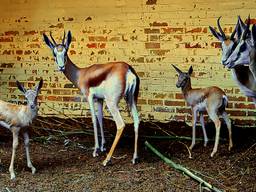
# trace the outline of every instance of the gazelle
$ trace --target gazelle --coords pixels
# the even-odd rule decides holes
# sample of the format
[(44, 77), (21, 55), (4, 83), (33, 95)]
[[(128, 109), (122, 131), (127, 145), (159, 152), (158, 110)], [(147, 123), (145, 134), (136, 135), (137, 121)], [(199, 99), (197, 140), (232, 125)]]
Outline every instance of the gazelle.
[[(222, 45), (222, 64), (230, 69), (231, 69), (233, 77), (240, 89), (247, 97), (251, 97), (256, 105), (256, 81), (255, 76), (256, 78), (255, 49), (254, 45), (255, 43), (255, 33), (250, 34), (249, 26), (250, 22), (249, 16), (247, 24), (246, 26), (239, 16), (238, 17), (238, 21), (235, 29), (231, 36), (232, 38), (227, 38), (220, 26), (219, 21), (220, 17), (218, 20), (218, 27), (221, 34), (211, 27), (210, 29), (213, 35), (222, 42), (221, 47)], [(233, 38), (235, 33), (237, 34), (237, 38)], [(253, 27), (254, 32), (256, 27)]]
[(178, 80), (176, 84), (176, 88), (181, 88), (184, 98), (189, 106), (191, 106), (192, 112), (192, 142), (190, 146), (191, 151), (195, 144), (195, 136), (196, 132), (195, 131), (197, 119), (197, 115), (199, 111), (200, 117), (200, 121), (202, 126), (204, 138), (204, 145), (206, 146), (208, 141), (207, 134), (205, 128), (203, 113), (205, 110), (208, 114), (210, 119), (214, 122), (216, 130), (215, 142), (213, 150), (211, 154), (212, 158), (216, 152), (218, 147), (221, 122), (218, 116), (221, 115), (227, 125), (229, 133), (229, 146), (228, 148), (230, 151), (233, 146), (232, 137), (231, 123), (229, 118), (225, 110), (226, 105), (227, 107), (228, 100), (223, 90), (218, 87), (214, 86), (205, 88), (192, 89), (191, 84), (191, 79), (190, 77), (193, 71), (192, 65), (189, 69), (187, 73), (182, 71), (174, 65), (172, 65), (175, 69), (178, 74)]
[(32, 169), (31, 170), (33, 175), (36, 171), (36, 170), (32, 163), (30, 159), (29, 148), (29, 136), (25, 126), (27, 126), (32, 123), (32, 120), (36, 118), (38, 112), (37, 99), (38, 93), (41, 88), (44, 80), (40, 80), (39, 84), (37, 84), (35, 88), (27, 90), (17, 81), (17, 86), (19, 90), (23, 93), (27, 101), (27, 105), (19, 105), (13, 104), (6, 102), (0, 100), (0, 126), (4, 127), (8, 129), (12, 132), (13, 136), (13, 142), (11, 162), (10, 165), (9, 170), (11, 177), (11, 179), (15, 179), (14, 166), (15, 155), (18, 144), (18, 138), (19, 132), (21, 128), (25, 128), (23, 134), (26, 154), (27, 162), (27, 166)]
[[(125, 62), (113, 62), (105, 64), (95, 64), (88, 67), (82, 68), (77, 67), (70, 59), (68, 55), (68, 49), (71, 42), (71, 32), (69, 31), (65, 42), (65, 33), (61, 44), (57, 44), (51, 34), (50, 34), (52, 41), (44, 34), (43, 35), (45, 43), (49, 46), (53, 53), (59, 71), (63, 72), (66, 77), (77, 87), (79, 88), (88, 101), (92, 118), (94, 133), (95, 144), (93, 153), (93, 157), (98, 156), (98, 150), (104, 151), (105, 138), (104, 138), (102, 121), (103, 117), (103, 100), (105, 100), (108, 108), (116, 124), (117, 130), (115, 138), (110, 150), (103, 162), (104, 167), (110, 161), (115, 148), (122, 134), (125, 124), (120, 114), (118, 107), (119, 102), (122, 97), (124, 97), (131, 111), (133, 117), (134, 123), (135, 138), (134, 151), (132, 162), (135, 164), (138, 158), (137, 149), (139, 122), (139, 117), (136, 105), (139, 91), (139, 85), (140, 81), (138, 76), (133, 68)], [(102, 140), (101, 141), (101, 146), (99, 146), (96, 116), (100, 126)], [(97, 115), (94, 107), (94, 103), (97, 103), (98, 108)]]

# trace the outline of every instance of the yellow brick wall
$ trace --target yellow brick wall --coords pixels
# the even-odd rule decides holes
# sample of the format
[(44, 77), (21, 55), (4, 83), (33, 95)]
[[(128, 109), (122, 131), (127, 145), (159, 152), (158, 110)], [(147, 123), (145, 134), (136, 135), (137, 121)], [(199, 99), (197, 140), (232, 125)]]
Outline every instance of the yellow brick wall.
[[(25, 86), (31, 86), (42, 77), (45, 82), (40, 98), (40, 115), (56, 115), (60, 113), (70, 116), (88, 116), (88, 104), (83, 103), (81, 95), (61, 73), (57, 72), (51, 51), (43, 42), (42, 34), (52, 32), (56, 40), (60, 41), (63, 35), (64, 30), (71, 30), (73, 37), (69, 54), (72, 61), (81, 67), (96, 63), (103, 63), (111, 61), (125, 61), (132, 65), (138, 73), (141, 79), (141, 87), (139, 101), (139, 108), (142, 119), (147, 120), (167, 121), (172, 120), (190, 121), (191, 117), (190, 112), (183, 99), (180, 90), (175, 87), (177, 76), (169, 64), (175, 64), (185, 71), (193, 64), (194, 72), (192, 83), (193, 87), (219, 86), (224, 89), (230, 99), (229, 110), (232, 119), (239, 124), (256, 125), (256, 113), (253, 104), (241, 93), (231, 77), (231, 73), (220, 64), (221, 51), (217, 40), (209, 33), (208, 25), (216, 26), (216, 19), (222, 15), (222, 25), (226, 33), (230, 33), (233, 29), (239, 15), (245, 19), (250, 12), (252, 18), (256, 18), (256, 2), (244, 0), (201, 0), (195, 1), (185, 0), (181, 1), (175, 0), (92, 0), (6, 0), (1, 2), (0, 11), (0, 99), (15, 102), (23, 100), (15, 86), (16, 79), (25, 83)], [(125, 110), (124, 101), (120, 109)], [(123, 111), (123, 116), (127, 117), (127, 113)], [(106, 112), (106, 117), (110, 115)]]

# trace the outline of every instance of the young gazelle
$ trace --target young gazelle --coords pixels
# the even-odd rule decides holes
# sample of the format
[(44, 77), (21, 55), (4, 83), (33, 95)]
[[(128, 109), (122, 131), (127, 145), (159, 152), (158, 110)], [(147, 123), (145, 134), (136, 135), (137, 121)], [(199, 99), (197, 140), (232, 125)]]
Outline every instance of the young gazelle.
[(4, 127), (8, 129), (12, 132), (13, 136), (12, 156), (10, 165), (9, 170), (11, 177), (11, 179), (15, 179), (14, 166), (15, 155), (18, 144), (18, 135), (21, 128), (25, 128), (23, 133), (26, 155), (27, 161), (27, 165), (30, 169), (31, 167), (32, 174), (34, 174), (36, 170), (34, 166), (32, 164), (30, 159), (29, 148), (29, 136), (25, 126), (27, 126), (32, 123), (32, 120), (36, 118), (38, 112), (37, 99), (38, 93), (41, 88), (44, 80), (40, 80), (39, 85), (38, 83), (34, 89), (32, 89), (26, 90), (18, 81), (16, 82), (19, 89), (24, 95), (27, 101), (27, 105), (19, 105), (13, 104), (6, 102), (0, 100), (0, 126)]
[(217, 151), (218, 146), (221, 123), (218, 116), (221, 115), (227, 125), (229, 133), (229, 145), (228, 149), (230, 150), (232, 148), (233, 144), (232, 140), (231, 123), (225, 109), (227, 105), (228, 100), (223, 90), (218, 87), (213, 86), (213, 87), (202, 88), (192, 89), (191, 84), (191, 80), (190, 76), (193, 71), (192, 65), (189, 69), (187, 74), (178, 69), (176, 66), (172, 65), (178, 73), (178, 80), (176, 84), (177, 88), (181, 88), (184, 97), (188, 105), (191, 106), (192, 112), (192, 142), (190, 148), (191, 151), (195, 144), (195, 130), (197, 119), (197, 114), (199, 111), (200, 117), (200, 121), (202, 126), (204, 137), (204, 144), (206, 147), (208, 139), (205, 128), (203, 114), (205, 110), (208, 114), (210, 119), (214, 122), (216, 130), (215, 142), (213, 150), (211, 154), (212, 158)]
[[(123, 131), (125, 124), (119, 112), (118, 105), (121, 98), (124, 97), (131, 111), (133, 117), (134, 123), (135, 138), (134, 151), (132, 162), (135, 163), (138, 157), (137, 152), (137, 146), (139, 123), (139, 117), (136, 105), (138, 96), (140, 80), (134, 69), (131, 66), (124, 62), (113, 62), (105, 64), (95, 64), (88, 67), (82, 68), (77, 67), (70, 59), (68, 55), (68, 49), (71, 42), (71, 32), (69, 31), (67, 36), (67, 40), (65, 42), (65, 33), (61, 44), (56, 43), (51, 34), (50, 34), (52, 41), (44, 34), (43, 35), (45, 43), (49, 46), (53, 53), (56, 62), (58, 66), (58, 70), (64, 73), (64, 74), (75, 86), (79, 88), (88, 101), (92, 117), (94, 131), (95, 147), (94, 145), (93, 157), (98, 156), (99, 149), (103, 152), (105, 141), (103, 131), (103, 123), (102, 125), (103, 114), (102, 110), (103, 100), (105, 100), (108, 108), (116, 124), (117, 130), (115, 138), (111, 148), (107, 156), (103, 162), (104, 167), (110, 161), (115, 148)], [(97, 118), (100, 126), (102, 140), (101, 141), (101, 146), (99, 146), (97, 127), (97, 122), (96, 118)], [(95, 102), (98, 106), (97, 116), (94, 107)]]
[[(250, 20), (248, 16), (247, 26), (238, 16), (238, 21), (235, 30), (232, 34), (233, 38), (227, 38), (220, 26), (218, 18), (218, 27), (221, 34), (211, 27), (210, 28), (213, 35), (222, 42), (221, 47), (222, 45), (222, 64), (231, 70), (234, 79), (238, 85), (240, 89), (247, 97), (251, 97), (256, 105), (256, 67), (255, 60), (256, 62), (255, 53), (255, 38), (255, 33), (249, 34), (251, 33), (249, 29)], [(236, 33), (236, 38), (233, 37)], [(255, 28), (253, 26), (253, 31)]]

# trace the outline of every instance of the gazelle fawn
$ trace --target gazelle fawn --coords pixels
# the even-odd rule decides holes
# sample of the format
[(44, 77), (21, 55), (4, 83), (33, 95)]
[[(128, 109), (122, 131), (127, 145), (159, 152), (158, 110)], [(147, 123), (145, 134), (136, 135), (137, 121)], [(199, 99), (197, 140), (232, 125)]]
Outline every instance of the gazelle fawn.
[(34, 166), (32, 164), (30, 159), (29, 148), (29, 136), (25, 126), (27, 126), (32, 123), (32, 120), (36, 118), (38, 112), (37, 97), (40, 89), (41, 89), (44, 80), (40, 80), (39, 84), (37, 84), (35, 88), (27, 90), (17, 81), (17, 86), (19, 90), (23, 93), (27, 101), (27, 105), (19, 105), (13, 104), (3, 101), (0, 100), (0, 126), (1, 126), (8, 129), (12, 132), (13, 136), (12, 156), (10, 165), (9, 170), (11, 177), (11, 179), (15, 179), (14, 166), (15, 155), (18, 144), (18, 137), (20, 129), (24, 128), (23, 134), (26, 154), (27, 161), (27, 165), (30, 169), (31, 167), (32, 174), (34, 174), (36, 170)]
[[(124, 62), (112, 62), (105, 64), (95, 64), (84, 68), (80, 68), (71, 61), (68, 55), (68, 49), (72, 39), (70, 30), (65, 40), (65, 33), (61, 44), (57, 44), (50, 33), (51, 41), (44, 33), (43, 35), (45, 43), (49, 46), (53, 53), (59, 71), (63, 72), (66, 77), (78, 88), (79, 88), (88, 101), (92, 118), (94, 133), (95, 144), (94, 146), (93, 157), (98, 156), (98, 150), (104, 151), (105, 140), (103, 130), (103, 101), (105, 100), (108, 108), (116, 124), (117, 132), (111, 148), (106, 158), (103, 162), (104, 167), (110, 161), (116, 146), (122, 134), (125, 124), (121, 116), (118, 106), (120, 99), (124, 97), (131, 111), (134, 122), (135, 139), (134, 148), (134, 152), (132, 162), (135, 163), (138, 157), (137, 152), (137, 147), (139, 123), (139, 117), (136, 105), (138, 96), (140, 80), (134, 69), (131, 66)], [(97, 127), (97, 118), (98, 120), (101, 132), (101, 146), (99, 146)], [(94, 106), (95, 102), (98, 108), (97, 115)]]
[(230, 150), (233, 145), (232, 138), (231, 123), (229, 118), (225, 110), (228, 100), (223, 90), (218, 87), (214, 86), (205, 88), (201, 88), (193, 89), (191, 85), (191, 75), (193, 71), (192, 65), (189, 69), (187, 73), (182, 71), (174, 65), (172, 65), (178, 73), (178, 80), (176, 84), (176, 88), (181, 88), (183, 95), (188, 105), (191, 106), (192, 112), (192, 142), (190, 148), (191, 151), (195, 144), (195, 139), (196, 133), (195, 131), (197, 119), (197, 114), (200, 113), (200, 121), (202, 126), (204, 138), (204, 145), (206, 146), (208, 141), (207, 134), (205, 128), (203, 113), (205, 110), (208, 114), (210, 119), (214, 122), (216, 131), (215, 142), (213, 150), (211, 154), (212, 158), (217, 151), (219, 140), (220, 131), (221, 123), (218, 116), (221, 115), (227, 125), (229, 133), (229, 145), (228, 149)]

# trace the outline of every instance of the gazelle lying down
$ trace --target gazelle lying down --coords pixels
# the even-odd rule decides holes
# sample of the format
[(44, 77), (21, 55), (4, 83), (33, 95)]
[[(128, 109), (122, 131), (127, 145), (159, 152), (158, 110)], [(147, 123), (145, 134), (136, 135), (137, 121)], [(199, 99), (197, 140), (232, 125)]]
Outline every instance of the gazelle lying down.
[(176, 84), (177, 88), (181, 88), (182, 92), (187, 103), (191, 107), (192, 111), (192, 122), (193, 126), (192, 131), (192, 142), (190, 148), (191, 151), (195, 144), (195, 130), (197, 119), (197, 114), (199, 111), (200, 117), (200, 121), (202, 126), (204, 137), (204, 144), (206, 147), (208, 140), (204, 122), (203, 113), (205, 110), (208, 114), (210, 119), (214, 122), (216, 130), (215, 142), (213, 150), (211, 154), (212, 158), (217, 151), (218, 146), (221, 123), (218, 116), (220, 115), (223, 117), (228, 129), (229, 133), (229, 150), (233, 147), (232, 138), (231, 123), (225, 109), (227, 105), (228, 100), (223, 90), (218, 87), (214, 86), (205, 88), (192, 89), (191, 84), (191, 80), (190, 76), (194, 70), (191, 65), (187, 73), (183, 72), (179, 69), (176, 66), (172, 65), (178, 73), (178, 80)]
[(23, 133), (24, 138), (25, 150), (26, 150), (27, 166), (32, 169), (32, 174), (34, 174), (36, 170), (34, 166), (32, 164), (30, 159), (29, 148), (29, 137), (25, 127), (32, 123), (32, 120), (36, 117), (38, 112), (37, 99), (38, 93), (41, 88), (44, 80), (40, 80), (39, 84), (37, 84), (33, 91), (33, 89), (26, 90), (17, 80), (17, 86), (19, 89), (24, 95), (27, 100), (27, 105), (19, 105), (13, 104), (3, 101), (0, 100), (0, 126), (8, 129), (12, 132), (13, 136), (13, 142), (11, 162), (10, 165), (9, 170), (11, 177), (11, 179), (15, 179), (14, 167), (14, 163), (15, 155), (18, 144), (18, 135), (21, 128), (25, 129)]

